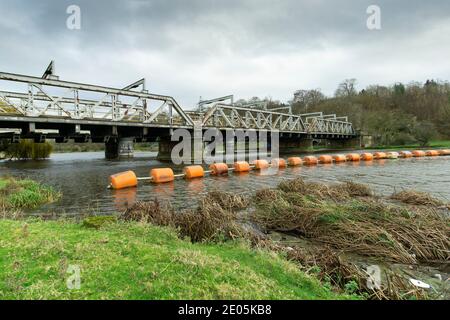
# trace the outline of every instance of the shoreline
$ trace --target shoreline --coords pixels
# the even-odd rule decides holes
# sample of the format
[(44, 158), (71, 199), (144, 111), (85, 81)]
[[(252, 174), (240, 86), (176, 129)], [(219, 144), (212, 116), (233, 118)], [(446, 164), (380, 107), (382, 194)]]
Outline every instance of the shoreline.
[[(202, 273), (218, 272), (230, 276), (229, 264), (212, 267), (211, 263), (216, 259), (222, 260), (230, 254), (228, 250), (233, 251), (233, 263), (239, 265), (251, 263), (254, 272), (258, 275), (259, 263), (267, 264), (272, 258), (276, 260), (284, 279), (290, 279), (287, 284), (283, 280), (275, 291), (271, 291), (274, 287), (254, 292), (241, 283), (232, 290), (227, 280), (225, 287), (240, 294), (231, 298), (238, 299), (349, 299), (424, 299), (428, 298), (449, 299), (443, 288), (450, 274), (443, 259), (444, 269), (435, 264), (416, 261), (402, 251), (398, 244), (391, 248), (382, 243), (373, 243), (385, 252), (381, 256), (354, 248), (350, 245), (356, 238), (342, 247), (339, 241), (333, 245), (333, 238), (321, 239), (322, 235), (331, 233), (345, 237), (354, 237), (345, 229), (334, 229), (363, 219), (360, 223), (369, 227), (371, 222), (359, 214), (361, 209), (393, 215), (391, 219), (405, 219), (396, 215), (398, 210), (409, 212), (413, 220), (402, 222), (405, 228), (416, 223), (413, 215), (437, 213), (449, 209), (442, 202), (422, 193), (398, 195), (398, 199), (382, 199), (374, 196), (367, 187), (355, 184), (347, 185), (344, 190), (342, 184), (327, 186), (316, 183), (306, 183), (298, 179), (283, 182), (276, 188), (262, 190), (252, 198), (226, 193), (211, 193), (201, 200), (197, 209), (180, 212), (173, 209), (168, 203), (153, 201), (138, 203), (118, 217), (91, 216), (80, 222), (72, 219), (45, 220), (34, 218), (0, 220), (2, 246), (15, 248), (2, 253), (7, 259), (0, 277), (10, 277), (15, 263), (26, 267), (20, 271), (14, 271), (16, 276), (27, 279), (31, 270), (44, 268), (45, 260), (34, 260), (32, 252), (52, 256), (51, 269), (74, 256), (81, 265), (87, 263), (77, 250), (77, 243), (116, 265), (127, 261), (151, 267), (145, 262), (158, 252), (151, 249), (156, 244), (172, 253), (165, 261), (166, 270), (172, 272), (172, 259), (182, 259), (183, 266), (189, 270), (183, 277), (189, 277), (201, 267)], [(148, 293), (136, 297), (133, 292), (146, 289), (127, 274), (122, 275), (138, 287), (128, 288), (124, 282), (116, 288), (113, 274), (120, 273), (125, 266), (108, 269), (112, 276), (108, 279), (96, 272), (94, 266), (89, 265), (87, 272), (92, 274), (89, 282), (100, 276), (102, 283), (116, 289), (101, 294), (91, 287), (88, 292), (72, 292), (65, 290), (61, 277), (48, 276), (45, 272), (33, 278), (47, 289), (56, 285), (59, 289), (47, 298), (116, 298), (122, 285), (131, 291), (121, 298), (179, 298), (183, 299), (230, 298), (217, 287), (215, 280), (208, 282), (207, 289), (197, 282), (192, 288), (207, 290), (198, 295), (189, 295), (181, 289), (172, 297), (152, 295)], [(395, 289), (372, 291), (364, 289), (365, 282), (364, 269), (373, 264), (379, 265), (385, 278), (395, 285)], [(435, 292), (411, 286), (408, 280), (417, 278), (432, 286)], [(10, 294), (10, 298), (31, 298), (30, 287), (24, 286), (20, 291)], [(418, 216), (420, 223), (438, 227), (440, 220), (433, 215), (429, 218)], [(302, 278), (302, 285), (314, 290), (306, 292), (295, 290), (291, 285)], [(278, 276), (264, 272), (263, 283), (280, 281)], [(311, 228), (316, 222), (318, 229), (304, 229), (299, 233), (295, 230), (302, 225), (301, 221), (309, 221), (304, 228)], [(323, 218), (309, 218), (303, 220), (302, 216), (313, 212)], [(126, 252), (119, 262), (110, 259), (119, 253)], [(172, 274), (163, 280), (168, 283), (175, 282)], [(57, 243), (50, 245), (47, 239), (54, 239)], [(21, 261), (13, 261), (17, 253)], [(286, 213), (290, 220), (281, 220)], [(183, 247), (182, 258), (177, 256)], [(274, 209), (277, 214), (269, 219)], [(296, 209), (300, 202), (303, 210)], [(276, 292), (286, 292), (280, 297)], [(167, 286), (162, 292), (171, 291)], [(415, 203), (408, 203), (412, 197)], [(434, 259), (431, 252), (428, 259)], [(435, 278), (438, 273), (442, 280)], [(377, 219), (378, 223), (386, 223)]]

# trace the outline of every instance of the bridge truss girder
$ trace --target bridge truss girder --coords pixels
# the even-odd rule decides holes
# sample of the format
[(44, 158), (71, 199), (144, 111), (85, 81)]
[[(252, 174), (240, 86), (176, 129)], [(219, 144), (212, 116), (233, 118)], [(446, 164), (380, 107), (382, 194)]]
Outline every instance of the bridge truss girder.
[[(85, 84), (6, 73), (0, 73), (0, 80), (15, 82), (26, 83), (28, 87), (28, 93), (0, 91), (0, 108), (6, 113), (29, 117), (58, 117), (66, 119), (91, 120), (99, 120), (119, 122), (136, 122), (146, 124), (158, 124), (174, 126), (192, 126), (193, 122), (178, 104), (174, 98), (167, 96), (151, 94), (144, 91), (140, 92)], [(58, 96), (52, 95), (51, 90), (56, 88), (67, 90)], [(153, 102), (153, 105), (159, 101), (159, 105), (154, 112), (149, 112), (149, 104)], [(82, 93), (87, 96), (94, 94), (102, 98), (81, 98)], [(121, 98), (128, 101), (122, 103)]]
[[(316, 113), (297, 115), (264, 109), (237, 106), (232, 95), (210, 100), (201, 101), (199, 105), (206, 112), (185, 112), (173, 97), (149, 93), (145, 88), (145, 80), (142, 79), (122, 89), (59, 80), (53, 73), (53, 65), (47, 76), (42, 78), (30, 76), (0, 72), (0, 82), (19, 83), (26, 84), (26, 89), (21, 92), (5, 91), (0, 91), (0, 115), (2, 119), (8, 118), (12, 120), (21, 121), (37, 122), (41, 121), (81, 123), (89, 122), (98, 124), (113, 125), (194, 129), (199, 126), (206, 128), (245, 130), (277, 131), (291, 133), (337, 135), (343, 135), (347, 136), (355, 134), (353, 127), (346, 117), (336, 117), (336, 115), (324, 115), (320, 112)], [(141, 91), (132, 91), (139, 86), (143, 86)], [(151, 111), (150, 105), (156, 109)], [(54, 93), (59, 90), (64, 92)]]
[(238, 107), (217, 102), (210, 105), (208, 110), (204, 115), (202, 124), (204, 127), (225, 128), (242, 129), (265, 130), (274, 130), (282, 132), (312, 134), (351, 135), (355, 134), (353, 127), (346, 117), (336, 117), (336, 115), (324, 115), (321, 113), (296, 115), (266, 110)]
[(284, 113), (273, 112), (264, 110), (238, 107), (231, 105), (216, 104), (205, 114), (202, 125), (205, 127), (228, 128), (238, 129), (271, 130), (275, 130), (283, 132), (303, 133), (306, 132), (305, 126), (300, 116)]

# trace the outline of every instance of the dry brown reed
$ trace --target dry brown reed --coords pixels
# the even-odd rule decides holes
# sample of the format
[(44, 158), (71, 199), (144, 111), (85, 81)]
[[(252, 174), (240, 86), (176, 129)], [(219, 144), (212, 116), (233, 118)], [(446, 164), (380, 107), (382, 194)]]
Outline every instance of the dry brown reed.
[(415, 205), (432, 206), (437, 207), (444, 206), (444, 203), (440, 200), (433, 197), (427, 193), (411, 190), (407, 190), (395, 193), (391, 196), (391, 199), (400, 201), (407, 204)]
[(356, 191), (361, 189), (347, 183), (338, 185), (328, 186), (322, 184), (305, 182), (301, 178), (281, 183), (278, 190), (266, 190), (258, 192), (255, 198), (256, 209), (252, 214), (252, 218), (267, 231), (290, 232), (325, 244), (337, 249), (367, 256), (384, 258), (390, 261), (403, 263), (434, 262), (438, 261), (445, 262), (450, 258), (450, 231), (447, 218), (434, 212), (429, 213), (419, 211), (413, 212), (405, 208), (391, 205), (374, 198), (354, 198), (353, 194), (367, 196), (368, 190)]
[(189, 237), (193, 242), (208, 241), (215, 241), (221, 239), (228, 239), (245, 238), (249, 232), (242, 227), (237, 216), (237, 211), (247, 207), (249, 200), (242, 196), (225, 193), (213, 192), (201, 199), (198, 208), (194, 210), (189, 209), (180, 211), (177, 211), (168, 204), (162, 204), (156, 199), (152, 201), (144, 202), (138, 202), (122, 214), (121, 218), (126, 221), (138, 221), (155, 224), (161, 226), (169, 226), (179, 229), (180, 235), (184, 237)]

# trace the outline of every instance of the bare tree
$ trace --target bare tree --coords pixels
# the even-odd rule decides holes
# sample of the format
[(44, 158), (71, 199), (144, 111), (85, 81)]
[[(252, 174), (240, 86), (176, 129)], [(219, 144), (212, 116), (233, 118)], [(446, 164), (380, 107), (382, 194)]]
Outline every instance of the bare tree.
[(337, 97), (351, 97), (357, 95), (356, 86), (357, 80), (355, 79), (347, 79), (340, 83), (335, 93), (336, 98)]
[(314, 89), (312, 90), (298, 90), (294, 93), (294, 97), (292, 101), (293, 109), (295, 113), (307, 113), (311, 107), (320, 103), (326, 99), (325, 95), (318, 89)]

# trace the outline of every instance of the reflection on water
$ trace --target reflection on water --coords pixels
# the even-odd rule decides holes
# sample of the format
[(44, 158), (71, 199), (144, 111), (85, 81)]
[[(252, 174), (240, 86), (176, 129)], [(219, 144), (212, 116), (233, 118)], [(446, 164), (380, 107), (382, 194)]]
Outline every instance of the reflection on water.
[(204, 192), (205, 188), (204, 179), (200, 178), (199, 179), (195, 179), (187, 181), (186, 188), (189, 191), (195, 194), (195, 193), (199, 194)]
[(126, 188), (128, 189), (116, 190), (111, 190), (114, 201), (115, 209), (118, 211), (124, 211), (136, 202), (137, 188)]
[[(396, 190), (407, 189), (416, 189), (431, 193), (445, 200), (450, 200), (450, 157), (386, 160), (376, 160), (372, 162), (351, 162), (328, 165), (306, 166), (284, 169), (277, 172), (266, 171), (237, 174), (232, 173), (227, 177), (210, 177), (187, 181), (180, 179), (168, 184), (154, 185), (147, 182), (141, 182), (138, 188), (114, 191), (106, 188), (110, 174), (133, 169), (140, 176), (148, 176), (150, 169), (169, 165), (155, 160), (156, 153), (136, 153), (134, 159), (121, 161), (110, 161), (103, 159), (103, 152), (88, 153), (54, 154), (50, 160), (42, 161), (0, 161), (0, 174), (27, 177), (49, 184), (62, 191), (63, 197), (59, 202), (47, 205), (29, 214), (38, 214), (50, 212), (60, 215), (74, 215), (91, 213), (106, 214), (122, 211), (136, 201), (158, 198), (164, 200), (169, 200), (177, 207), (189, 207), (197, 204), (197, 199), (211, 190), (215, 190), (251, 194), (260, 189), (277, 185), (283, 179), (297, 177), (324, 182), (351, 181), (369, 184), (379, 194), (390, 194)], [(182, 172), (182, 167), (172, 166), (175, 172)]]

